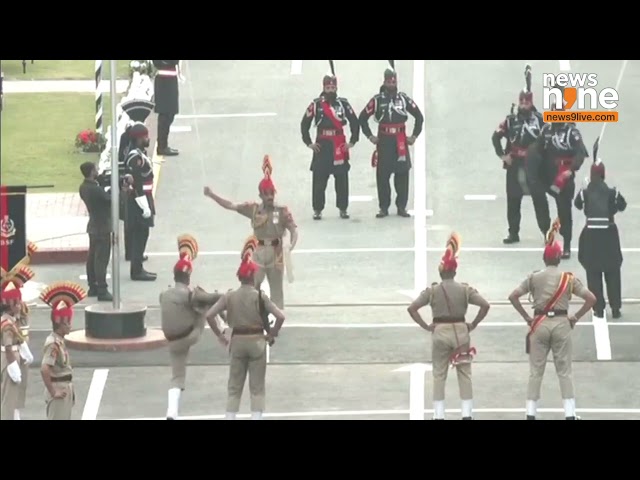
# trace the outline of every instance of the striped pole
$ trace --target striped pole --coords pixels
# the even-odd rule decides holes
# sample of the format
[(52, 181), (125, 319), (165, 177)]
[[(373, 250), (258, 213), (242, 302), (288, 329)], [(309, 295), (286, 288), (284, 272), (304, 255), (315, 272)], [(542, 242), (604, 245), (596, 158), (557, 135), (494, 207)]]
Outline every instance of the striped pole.
[(103, 118), (102, 95), (101, 88), (102, 72), (102, 68), (103, 60), (95, 60), (95, 80), (96, 84), (95, 93), (95, 103), (96, 113), (95, 118), (96, 128), (96, 132), (102, 134), (103, 132)]

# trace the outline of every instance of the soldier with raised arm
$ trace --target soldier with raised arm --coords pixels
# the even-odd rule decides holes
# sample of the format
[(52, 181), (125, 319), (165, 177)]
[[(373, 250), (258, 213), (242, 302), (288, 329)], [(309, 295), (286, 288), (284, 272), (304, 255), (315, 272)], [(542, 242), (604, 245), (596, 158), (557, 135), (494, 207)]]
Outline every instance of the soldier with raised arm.
[[(248, 373), (252, 416), (252, 420), (261, 420), (265, 408), (266, 380), (266, 353), (267, 343), (272, 344), (279, 332), (285, 319), (283, 312), (262, 292), (254, 287), (255, 277), (260, 268), (251, 258), (257, 250), (259, 241), (254, 237), (250, 237), (245, 243), (241, 254), (242, 262), (236, 274), (242, 286), (225, 294), (207, 313), (207, 318), (213, 331), (223, 344), (229, 347), (230, 361), (226, 418), (231, 420), (236, 418), (246, 378)], [(224, 336), (213, 319), (224, 311), (227, 311), (227, 321), (232, 333), (230, 341)], [(274, 315), (276, 322), (272, 328), (265, 320), (265, 312)]]
[[(439, 267), (442, 282), (433, 284), (422, 292), (418, 298), (408, 307), (408, 311), (413, 320), (424, 329), (432, 333), (432, 371), (434, 383), (433, 394), (434, 420), (445, 420), (445, 387), (449, 367), (456, 368), (462, 406), (462, 420), (471, 420), (473, 411), (473, 398), (471, 362), (477, 350), (471, 346), (470, 334), (486, 316), (490, 308), (489, 304), (476, 289), (465, 283), (460, 283), (454, 280), (457, 270), (456, 256), (460, 246), (460, 237), (454, 233), (448, 240), (446, 250)], [(432, 307), (433, 323), (429, 326), (417, 311), (428, 304)], [(469, 324), (466, 320), (466, 315), (469, 304), (480, 307), (475, 319)]]
[(261, 203), (251, 201), (240, 204), (236, 204), (219, 196), (208, 187), (204, 188), (204, 194), (225, 209), (235, 211), (251, 220), (251, 225), (258, 244), (253, 260), (259, 269), (254, 276), (256, 288), (259, 288), (266, 275), (273, 301), (280, 309), (284, 309), (284, 297), (283, 284), (285, 260), (283, 238), (287, 231), (291, 234), (290, 250), (294, 249), (298, 239), (297, 226), (288, 207), (283, 205), (276, 205), (275, 200), (276, 189), (271, 177), (272, 167), (269, 156), (265, 155), (263, 162), (263, 169), (264, 177), (258, 187)]

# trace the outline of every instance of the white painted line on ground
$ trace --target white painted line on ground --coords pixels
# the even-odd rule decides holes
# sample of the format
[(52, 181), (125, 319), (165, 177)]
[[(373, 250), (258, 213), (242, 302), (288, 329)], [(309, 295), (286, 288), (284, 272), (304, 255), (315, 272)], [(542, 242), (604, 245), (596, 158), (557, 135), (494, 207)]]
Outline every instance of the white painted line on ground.
[[(266, 296), (270, 298), (270, 288), (269, 283), (265, 275), (265, 278), (262, 283), (261, 286), (262, 291), (266, 294)], [(270, 347), (267, 343), (266, 348), (266, 363), (269, 364), (270, 362)]]
[(567, 71), (567, 72), (571, 70), (571, 65), (569, 60), (559, 60), (559, 66), (561, 71)]
[(432, 364), (417, 363), (398, 368), (393, 372), (409, 372), (410, 376), (409, 383), (409, 395), (410, 399), (409, 404), (409, 420), (424, 420), (425, 392), (425, 373), (432, 370)]
[(291, 60), (291, 67), (290, 74), (293, 75), (300, 75), (302, 74), (303, 60)]
[(87, 397), (82, 415), (81, 420), (96, 420), (100, 406), (101, 401), (108, 376), (109, 370), (107, 369), (96, 369), (94, 372)]
[(596, 349), (596, 355), (598, 360), (611, 360), (612, 358), (611, 344), (608, 325), (605, 311), (603, 319), (592, 315), (592, 321), (594, 328), (594, 333)]
[(191, 126), (176, 126), (172, 125), (170, 128), (170, 132), (173, 133), (184, 133), (193, 131)]
[[(426, 213), (426, 197), (427, 193), (426, 180), (426, 135), (423, 131), (414, 145), (414, 158), (413, 162), (414, 178), (414, 263), (414, 288), (418, 289), (427, 284), (427, 252), (423, 247), (427, 245)], [(425, 60), (413, 60), (413, 99), (420, 111), (425, 112), (424, 98), (425, 86)]]
[[(366, 253), (407, 253), (415, 251), (415, 247), (391, 247), (387, 248), (338, 248), (316, 249), (295, 249), (291, 255), (312, 254), (323, 254), (330, 253), (343, 254)], [(543, 253), (543, 248), (513, 247), (466, 247), (464, 253), (494, 253), (498, 252), (503, 253), (519, 253), (524, 252), (539, 253)], [(235, 249), (230, 251), (206, 251), (197, 253), (200, 256), (237, 256), (238, 252)], [(147, 252), (146, 254), (151, 257), (175, 257), (175, 252)], [(443, 251), (443, 247), (426, 247), (425, 252), (433, 252), (441, 254)], [(622, 253), (640, 253), (640, 248), (622, 248)], [(572, 248), (572, 252), (577, 252), (578, 248)]]
[[(434, 214), (433, 210), (429, 209), (426, 209), (425, 212), (425, 217), (432, 217)], [(414, 217), (415, 215), (415, 211), (413, 210), (407, 210), (410, 216)]]
[(224, 114), (208, 114), (186, 115), (176, 115), (175, 118), (178, 119), (215, 119), (238, 118), (261, 117), (272, 117), (277, 116), (277, 113), (271, 112), (267, 112), (265, 113), (246, 113)]
[[(405, 408), (398, 410), (346, 410), (324, 411), (290, 412), (264, 413), (263, 418), (329, 417), (362, 416), (407, 415), (411, 412)], [(610, 414), (640, 414), (640, 408), (577, 408), (575, 413)], [(525, 413), (525, 408), (474, 408), (473, 412), (476, 414), (489, 413)], [(181, 416), (180, 420), (221, 420), (225, 418), (224, 414), (209, 415)], [(564, 413), (564, 410), (560, 408), (537, 408), (538, 413)], [(144, 417), (142, 418), (124, 418), (119, 420), (166, 420), (166, 417)], [(445, 412), (452, 414), (461, 414), (461, 409), (446, 409)], [(246, 419), (251, 418), (251, 414), (239, 414), (236, 418)], [(434, 414), (433, 409), (425, 409), (423, 414)]]
[(468, 201), (493, 201), (497, 199), (497, 195), (485, 194), (472, 194), (468, 195), (464, 195), (464, 199)]
[[(80, 275), (79, 278), (81, 280), (87, 280), (87, 276), (85, 273), (84, 275)], [(109, 273), (106, 274), (106, 279), (111, 279), (111, 274)]]
[[(620, 87), (623, 76), (628, 63), (628, 60), (623, 60), (623, 62), (617, 79), (615, 87), (614, 87), (617, 92), (619, 92)], [(603, 122), (600, 133), (599, 137), (600, 139), (600, 146), (602, 146), (605, 131), (608, 124), (608, 122)]]
[(373, 201), (373, 196), (367, 195), (354, 195), (349, 197), (349, 201), (352, 202), (368, 202)]

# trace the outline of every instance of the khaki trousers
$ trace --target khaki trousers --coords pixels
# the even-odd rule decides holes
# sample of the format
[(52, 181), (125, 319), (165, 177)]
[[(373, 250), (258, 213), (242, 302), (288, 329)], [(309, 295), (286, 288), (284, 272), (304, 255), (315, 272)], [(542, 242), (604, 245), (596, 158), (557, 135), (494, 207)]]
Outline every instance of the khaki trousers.
[[(434, 383), (433, 392), (433, 401), (443, 401), (445, 398), (445, 386), (450, 366), (450, 357), (458, 348), (463, 346), (468, 347), (470, 344), (470, 337), (468, 328), (465, 323), (454, 323), (452, 324), (440, 324), (436, 325), (432, 337), (432, 351), (433, 379)], [(471, 363), (456, 365), (460, 397), (463, 401), (473, 399)]]
[(26, 404), (26, 395), (28, 384), (30, 367), (22, 360), (21, 365), (21, 382), (19, 385), (19, 394), (17, 402), (17, 409), (24, 409)]
[(549, 352), (552, 351), (557, 376), (559, 381), (562, 398), (567, 399), (574, 398), (574, 391), (572, 379), (572, 329), (567, 317), (546, 318), (539, 324), (537, 328), (530, 336), (530, 351), (529, 355), (530, 373), (528, 387), (527, 400), (539, 401), (541, 386)]
[(187, 364), (190, 348), (196, 344), (201, 336), (204, 328), (204, 324), (200, 327), (196, 327), (187, 337), (177, 340), (168, 342), (170, 361), (172, 371), (171, 388), (185, 389)]
[(6, 369), (6, 368), (2, 371), (1, 378), (1, 389), (0, 394), (1, 398), (0, 411), (0, 420), (14, 420), (14, 413), (18, 406), (20, 394), (20, 384), (16, 384), (10, 377)]
[(255, 286), (259, 288), (266, 276), (270, 290), (270, 298), (279, 309), (284, 309), (284, 293), (283, 289), (284, 273), (282, 258), (278, 259), (277, 257), (282, 254), (281, 249), (269, 246), (259, 246), (253, 259), (260, 267), (254, 278)]
[(240, 403), (247, 374), (249, 375), (249, 387), (251, 398), (251, 412), (264, 412), (265, 404), (266, 362), (266, 341), (262, 335), (237, 335), (232, 337), (230, 347), (230, 365), (228, 387), (228, 396), (226, 412), (235, 413), (239, 411)]
[(68, 392), (64, 399), (53, 399), (47, 390), (45, 390), (46, 414), (48, 420), (71, 420), (72, 409), (75, 403), (75, 393), (73, 385), (71, 382), (55, 382), (53, 387)]

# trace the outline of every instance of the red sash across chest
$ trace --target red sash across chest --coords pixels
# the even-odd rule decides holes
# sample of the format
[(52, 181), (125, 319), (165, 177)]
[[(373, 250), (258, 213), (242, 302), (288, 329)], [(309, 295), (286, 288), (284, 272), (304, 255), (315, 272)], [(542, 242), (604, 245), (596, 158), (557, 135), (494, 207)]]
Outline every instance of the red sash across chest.
[(344, 162), (349, 160), (349, 151), (345, 148), (346, 144), (346, 137), (341, 122), (337, 119), (333, 110), (327, 102), (321, 102), (321, 107), (325, 116), (329, 119), (335, 128), (335, 130), (322, 129), (318, 129), (318, 139), (323, 139), (328, 140), (332, 143), (333, 151), (334, 165), (342, 165)]

